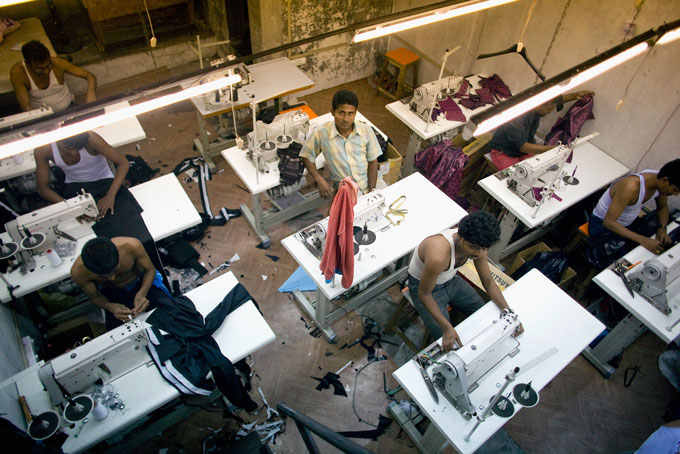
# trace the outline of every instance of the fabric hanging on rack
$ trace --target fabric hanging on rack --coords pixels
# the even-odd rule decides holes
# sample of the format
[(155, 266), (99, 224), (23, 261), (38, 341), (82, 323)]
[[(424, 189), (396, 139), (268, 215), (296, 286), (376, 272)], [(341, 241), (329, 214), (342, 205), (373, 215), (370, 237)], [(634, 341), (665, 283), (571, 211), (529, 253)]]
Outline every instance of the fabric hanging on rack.
[(546, 137), (545, 143), (548, 145), (557, 145), (558, 141), (564, 144), (570, 144), (579, 134), (583, 125), (587, 120), (594, 119), (593, 111), (593, 100), (592, 96), (583, 96), (573, 104), (563, 117), (559, 117)]
[(212, 175), (207, 164), (201, 156), (193, 158), (187, 158), (182, 161), (173, 169), (173, 173), (178, 176), (183, 172), (190, 169), (198, 169), (199, 173), (199, 189), (203, 211), (209, 218), (208, 224), (220, 226), (225, 225), (228, 220), (232, 218), (238, 217), (242, 214), (240, 209), (229, 209), (224, 207), (220, 209), (218, 215), (214, 216), (211, 209), (206, 184), (207, 181), (212, 179)]
[(325, 247), (320, 266), (327, 283), (332, 282), (335, 272), (342, 275), (341, 285), (345, 288), (350, 288), (353, 282), (354, 262), (354, 234), (353, 230), (354, 210), (357, 201), (358, 185), (348, 176), (341, 181), (331, 207), (328, 222)]
[(468, 159), (468, 157), (463, 153), (461, 148), (455, 146), (448, 140), (444, 140), (416, 154), (414, 161), (416, 167), (426, 171), (428, 175), (428, 180), (431, 182), (453, 200), (456, 200), (463, 178), (463, 170)]

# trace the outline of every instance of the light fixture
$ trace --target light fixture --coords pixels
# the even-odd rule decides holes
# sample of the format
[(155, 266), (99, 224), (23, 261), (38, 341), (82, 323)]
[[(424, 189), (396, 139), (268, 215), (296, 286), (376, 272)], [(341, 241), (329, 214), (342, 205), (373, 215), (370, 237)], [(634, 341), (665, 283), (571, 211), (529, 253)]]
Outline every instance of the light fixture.
[[(680, 24), (679, 20), (668, 24), (652, 29), (602, 53), (547, 80), (509, 98), (470, 118), (463, 130), (463, 135), (466, 139), (484, 134), (550, 100), (579, 86), (605, 72), (643, 53), (656, 44), (662, 44), (678, 37), (673, 37), (672, 33), (677, 33)], [(671, 36), (662, 42), (663, 37)]]
[(460, 2), (440, 8), (433, 9), (429, 11), (414, 15), (394, 20), (357, 30), (352, 42), (356, 43), (372, 39), (413, 28), (479, 11), (513, 2), (518, 0), (475, 0)]
[(0, 146), (0, 160), (18, 153), (61, 140), (88, 131), (148, 112), (184, 100), (216, 90), (225, 86), (235, 84), (241, 81), (241, 76), (237, 74), (227, 76), (198, 85), (187, 88), (177, 92), (146, 101), (68, 125), (53, 130), (17, 140)]
[(680, 27), (679, 27), (672, 30), (666, 32), (656, 43), (657, 44), (661, 45), (669, 43), (679, 38), (680, 38)]
[(12, 6), (15, 5), (29, 2), (34, 0), (0, 0), (0, 7)]

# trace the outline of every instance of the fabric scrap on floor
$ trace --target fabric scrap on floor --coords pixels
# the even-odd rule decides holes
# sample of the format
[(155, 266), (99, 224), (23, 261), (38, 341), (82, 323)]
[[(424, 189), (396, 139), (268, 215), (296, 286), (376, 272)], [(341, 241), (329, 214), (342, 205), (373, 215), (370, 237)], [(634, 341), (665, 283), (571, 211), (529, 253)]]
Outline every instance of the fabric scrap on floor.
[(294, 273), (284, 282), (278, 290), (280, 293), (292, 292), (296, 290), (301, 291), (315, 291), (316, 287), (315, 283), (302, 267), (298, 267)]

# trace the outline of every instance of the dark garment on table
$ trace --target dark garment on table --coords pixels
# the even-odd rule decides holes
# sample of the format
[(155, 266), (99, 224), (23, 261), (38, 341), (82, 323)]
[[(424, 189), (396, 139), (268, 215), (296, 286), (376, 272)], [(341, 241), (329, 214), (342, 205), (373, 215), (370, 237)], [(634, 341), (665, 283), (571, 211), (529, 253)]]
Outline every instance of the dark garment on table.
[[(142, 279), (141, 275), (138, 281), (124, 288), (119, 288), (100, 286), (100, 293), (106, 297), (110, 302), (122, 304), (131, 309), (134, 309), (134, 299), (142, 284)], [(158, 271), (156, 277), (146, 296), (150, 303), (147, 311), (151, 310), (156, 307), (156, 302), (161, 299), (166, 299), (171, 296), (170, 292), (164, 287), (160, 277), (160, 273)], [(123, 324), (124, 322), (114, 317), (111, 312), (105, 311), (106, 330), (108, 331)]]
[(497, 128), (490, 142), (490, 148), (500, 151), (510, 157), (521, 157), (527, 155), (519, 150), (524, 143), (535, 143), (534, 137), (539, 125), (540, 115), (533, 110), (524, 114)]
[(578, 136), (583, 125), (586, 121), (595, 118), (592, 112), (593, 104), (593, 100), (592, 96), (583, 96), (573, 104), (563, 117), (558, 118), (558, 119), (549, 132), (546, 137), (545, 143), (548, 145), (556, 145), (559, 141), (563, 144), (569, 144)]
[[(604, 269), (636, 247), (638, 244), (619, 236), (604, 226), (603, 220), (595, 216), (591, 213), (589, 217), (588, 227), (589, 245), (585, 255), (590, 264), (600, 270)], [(656, 216), (656, 212), (651, 212), (642, 217), (639, 217), (631, 224), (627, 228), (634, 232), (647, 237), (651, 236), (656, 232), (658, 225)]]
[[(151, 341), (149, 351), (164, 378), (184, 394), (209, 395), (216, 388), (206, 377), (211, 370), (217, 389), (234, 405), (252, 412), (258, 406), (246, 392), (235, 372), (233, 363), (221, 353), (219, 346), (212, 335), (221, 325), (229, 313), (253, 298), (241, 284), (237, 284), (214, 310), (204, 318), (196, 309), (192, 301), (184, 296), (160, 299), (157, 303), (158, 309), (149, 316), (146, 321), (153, 326), (147, 330)], [(161, 330), (168, 333), (162, 335)]]
[(414, 160), (416, 167), (426, 171), (428, 176), (428, 180), (440, 189), (454, 201), (457, 197), (463, 178), (463, 170), (468, 158), (462, 151), (462, 149), (454, 145), (447, 139), (416, 154)]
[[(166, 287), (171, 288), (164, 273), (163, 264), (161, 260), (154, 241), (141, 215), (143, 210), (131, 192), (125, 186), (121, 186), (116, 195), (113, 214), (109, 213), (93, 225), (93, 230), (97, 236), (108, 238), (123, 236), (136, 238), (142, 243), (155, 268), (161, 273)], [(114, 179), (104, 179), (99, 181), (71, 183), (65, 185), (63, 192), (63, 198), (75, 197), (83, 189), (92, 195), (96, 201), (106, 195)]]
[(432, 120), (435, 122), (440, 113), (444, 113), (447, 120), (450, 121), (456, 121), (465, 122), (467, 119), (454, 99), (448, 96), (446, 98), (437, 102), (438, 107), (433, 109), (432, 114)]
[(459, 104), (468, 109), (473, 110), (477, 108), (485, 106), (487, 104), (481, 100), (480, 96), (475, 94), (468, 97), (460, 100)]

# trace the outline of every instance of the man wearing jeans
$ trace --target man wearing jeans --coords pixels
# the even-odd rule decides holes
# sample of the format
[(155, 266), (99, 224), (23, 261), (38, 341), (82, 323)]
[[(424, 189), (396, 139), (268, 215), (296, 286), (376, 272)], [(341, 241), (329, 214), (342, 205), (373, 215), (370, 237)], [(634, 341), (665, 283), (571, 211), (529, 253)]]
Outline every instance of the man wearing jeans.
[(408, 272), (409, 291), (415, 307), (429, 332), (436, 339), (442, 337), (442, 347), (447, 351), (452, 349), (455, 341), (462, 347), (462, 343), (447, 314), (449, 307), (457, 309), (468, 316), (484, 305), (484, 301), (464, 279), (457, 275), (457, 269), (465, 264), (471, 258), (486, 292), (501, 310), (510, 310), (508, 305), (491, 275), (487, 260), (487, 249), (499, 240), (500, 229), (495, 219), (491, 214), (479, 211), (467, 216), (461, 220), (457, 229), (449, 229), (424, 239), (413, 253)]

